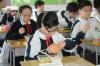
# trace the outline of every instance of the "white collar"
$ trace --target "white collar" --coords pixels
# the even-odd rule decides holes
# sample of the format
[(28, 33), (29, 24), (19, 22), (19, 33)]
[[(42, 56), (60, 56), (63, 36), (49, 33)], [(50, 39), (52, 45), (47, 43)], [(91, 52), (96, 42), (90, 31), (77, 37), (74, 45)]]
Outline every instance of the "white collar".
[[(46, 35), (44, 34), (39, 30), (39, 36), (40, 38), (45, 40), (46, 39)], [(55, 31), (52, 35), (52, 37), (58, 32)]]
[[(21, 17), (20, 19), (20, 23), (23, 25), (27, 24), (26, 23), (22, 21)], [(28, 23), (29, 24), (31, 24), (30, 20)]]
[(41, 12), (37, 9), (34, 10), (38, 13), (36, 14), (39, 15), (41, 13), (43, 12)]
[(39, 36), (40, 38), (45, 40), (46, 39), (46, 35), (44, 35), (39, 29)]
[(83, 22), (89, 21), (89, 17), (88, 20), (86, 20), (80, 17), (78, 17), (78, 21), (79, 19), (82, 23)]

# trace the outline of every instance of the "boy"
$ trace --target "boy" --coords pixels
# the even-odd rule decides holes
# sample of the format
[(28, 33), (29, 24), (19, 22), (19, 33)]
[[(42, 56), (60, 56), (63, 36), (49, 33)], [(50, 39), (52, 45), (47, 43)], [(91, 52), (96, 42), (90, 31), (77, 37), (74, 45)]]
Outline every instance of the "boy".
[(37, 19), (40, 13), (42, 13), (44, 10), (44, 2), (39, 0), (37, 1), (36, 1), (34, 5), (36, 10), (34, 11), (33, 11), (31, 19), (33, 19), (36, 23), (37, 21)]
[(73, 2), (71, 2), (69, 3), (68, 4), (66, 7), (66, 10), (59, 11), (58, 13), (57, 13), (60, 25), (60, 26), (65, 27), (71, 28), (72, 24), (76, 21), (77, 18), (76, 18), (78, 10), (78, 8), (77, 3)]

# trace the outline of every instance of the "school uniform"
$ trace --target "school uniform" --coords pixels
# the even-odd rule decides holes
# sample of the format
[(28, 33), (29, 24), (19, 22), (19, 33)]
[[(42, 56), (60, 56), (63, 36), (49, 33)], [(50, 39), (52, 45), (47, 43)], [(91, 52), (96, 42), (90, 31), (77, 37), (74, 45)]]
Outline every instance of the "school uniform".
[[(36, 32), (37, 27), (37, 23), (32, 20), (29, 20), (31, 21), (26, 24), (24, 21), (23, 23), (21, 19), (20, 19), (16, 21), (15, 21), (11, 27), (11, 28), (8, 32), (6, 36), (6, 40), (7, 39), (13, 40), (20, 39), (24, 38), (24, 36), (29, 34), (30, 35), (34, 34), (35, 30)], [(25, 33), (21, 35), (19, 32), (19, 29), (23, 27), (25, 29)]]
[(98, 12), (94, 7), (90, 17), (94, 17), (95, 18), (100, 22), (100, 16)]
[[(31, 38), (30, 38), (26, 47), (26, 51), (25, 56), (26, 60), (36, 59), (37, 57), (37, 55), (39, 55), (41, 51), (42, 50), (47, 48), (47, 41), (46, 36), (38, 30), (37, 30)], [(50, 43), (49, 42), (48, 46), (51, 46), (49, 45), (53, 43), (57, 43), (61, 41), (64, 41), (65, 39), (63, 35), (57, 32), (55, 32), (52, 36), (50, 40)], [(57, 53), (60, 55), (62, 54)]]
[(31, 19), (35, 21), (36, 23), (37, 21), (37, 19), (40, 13), (43, 13), (41, 12), (36, 9), (35, 9), (32, 14), (32, 15)]
[(82, 51), (82, 49), (79, 45), (81, 44), (81, 40), (80, 39), (93, 40), (92, 32), (94, 31), (97, 24), (97, 20), (93, 18), (90, 18), (87, 20), (90, 26), (89, 30), (85, 33), (82, 32), (82, 27), (83, 27), (86, 20), (85, 20), (80, 17), (78, 19), (79, 21), (73, 28), (71, 36), (72, 39), (75, 40), (76, 44), (80, 47), (77, 48), (77, 51), (80, 55)]
[(57, 14), (59, 22), (59, 23), (61, 27), (66, 27), (71, 28), (72, 24), (77, 20), (77, 18), (73, 18), (69, 16), (68, 12), (64, 10), (60, 11), (59, 10)]
[(83, 34), (82, 33), (84, 34), (82, 35), (86, 36), (83, 38), (90, 37), (88, 36), (92, 33), (90, 32), (96, 29), (95, 28), (97, 25), (97, 20), (94, 18), (90, 18), (86, 21), (88, 21), (90, 25), (90, 29), (85, 33), (82, 32), (82, 28), (82, 27), (85, 22), (85, 20), (80, 17), (78, 19), (79, 22), (74, 26), (71, 36), (71, 38), (76, 38), (79, 33)]
[(0, 25), (4, 24), (4, 25), (13, 23), (15, 20), (14, 16), (10, 15), (8, 17), (8, 15), (4, 13), (1, 20)]

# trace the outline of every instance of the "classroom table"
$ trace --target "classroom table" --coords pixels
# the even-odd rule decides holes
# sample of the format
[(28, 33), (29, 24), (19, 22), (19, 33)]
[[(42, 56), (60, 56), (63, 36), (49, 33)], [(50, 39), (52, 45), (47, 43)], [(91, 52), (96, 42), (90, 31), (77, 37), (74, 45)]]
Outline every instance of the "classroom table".
[[(22, 48), (26, 46), (26, 40), (24, 39), (21, 39), (17, 40), (8, 40), (6, 41), (10, 43), (8, 43), (10, 47), (10, 65), (14, 66), (15, 66), (15, 49), (18, 48)], [(12, 65), (12, 64), (13, 64), (14, 65)]]
[(67, 37), (65, 38), (69, 37), (70, 32), (71, 34), (71, 29), (68, 28), (58, 27), (57, 31), (62, 34), (63, 34), (63, 36)]
[(97, 40), (90, 41), (82, 40), (83, 44), (83, 59), (85, 56), (85, 51), (86, 49), (91, 50), (91, 51), (96, 53), (96, 65), (98, 65), (98, 57), (100, 54), (100, 50), (99, 52), (100, 46), (100, 42), (95, 41)]
[[(95, 66), (95, 65), (82, 58), (79, 56), (66, 56), (68, 57), (64, 57), (62, 60), (64, 66), (69, 66), (67, 65), (72, 66)], [(39, 61), (37, 60), (29, 60), (27, 61), (22, 61), (19, 63), (23, 66), (39, 66)]]

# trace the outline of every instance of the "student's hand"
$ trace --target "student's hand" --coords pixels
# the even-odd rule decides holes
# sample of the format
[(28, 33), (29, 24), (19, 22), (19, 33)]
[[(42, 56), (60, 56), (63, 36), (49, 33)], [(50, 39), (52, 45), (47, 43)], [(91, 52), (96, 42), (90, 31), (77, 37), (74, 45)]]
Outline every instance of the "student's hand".
[(87, 21), (86, 24), (85, 22), (82, 28), (82, 32), (85, 33), (90, 29), (90, 25)]
[(59, 42), (60, 49), (64, 48), (66, 44), (64, 41), (60, 41), (62, 42)]
[(25, 33), (25, 29), (23, 27), (19, 29), (19, 33), (21, 34)]
[(51, 44), (47, 49), (48, 53), (58, 53), (61, 49), (59, 44)]

